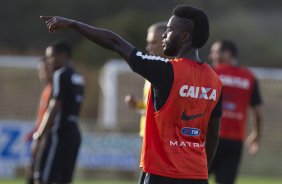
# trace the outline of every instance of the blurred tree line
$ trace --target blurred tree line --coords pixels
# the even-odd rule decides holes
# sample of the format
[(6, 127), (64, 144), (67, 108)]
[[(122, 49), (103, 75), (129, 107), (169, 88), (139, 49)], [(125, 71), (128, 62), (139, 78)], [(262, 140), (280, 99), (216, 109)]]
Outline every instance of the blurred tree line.
[(117, 55), (93, 44), (72, 31), (59, 32), (55, 34), (48, 34), (45, 25), (39, 19), (39, 15), (57, 15), (64, 16), (82, 21), (93, 25), (112, 30), (121, 35), (138, 48), (144, 51), (147, 27), (151, 24), (157, 21), (168, 20), (175, 5), (184, 3), (202, 8), (208, 13), (211, 24), (211, 36), (208, 43), (201, 51), (201, 55), (204, 60), (207, 60), (208, 50), (213, 41), (224, 38), (234, 40), (239, 47), (241, 63), (245, 65), (277, 67), (281, 67), (282, 65), (279, 61), (282, 55), (280, 50), (282, 38), (282, 25), (280, 22), (282, 18), (282, 2), (278, 0), (259, 1), (251, 0), (223, 1), (225, 0), (191, 0), (187, 1), (183, 0), (144, 0), (140, 1), (130, 0), (53, 0), (46, 1), (33, 0), (12, 0), (1, 2), (0, 11), (1, 19), (0, 40), (0, 54), (17, 54), (40, 55), (44, 54), (44, 49), (52, 40), (63, 39), (67, 40), (74, 45), (74, 58), (76, 62), (93, 66), (101, 66), (103, 62), (109, 58), (118, 57)]

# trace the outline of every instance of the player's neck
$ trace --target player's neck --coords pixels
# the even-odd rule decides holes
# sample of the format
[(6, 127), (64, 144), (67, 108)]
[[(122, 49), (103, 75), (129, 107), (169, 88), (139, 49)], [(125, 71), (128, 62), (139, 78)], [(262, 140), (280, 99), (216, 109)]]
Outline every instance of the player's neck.
[(177, 56), (179, 58), (187, 58), (187, 59), (199, 62), (201, 62), (200, 58), (199, 60), (198, 49), (194, 48), (188, 48), (190, 49), (180, 50)]

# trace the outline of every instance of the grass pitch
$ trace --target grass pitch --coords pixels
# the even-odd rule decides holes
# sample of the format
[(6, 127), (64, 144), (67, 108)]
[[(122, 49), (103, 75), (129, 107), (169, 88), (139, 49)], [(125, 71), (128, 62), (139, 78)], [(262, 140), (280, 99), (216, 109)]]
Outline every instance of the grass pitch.
[[(259, 176), (240, 176), (237, 181), (236, 184), (282, 184), (282, 178), (263, 177)], [(138, 182), (139, 181), (117, 180), (85, 180), (79, 179), (81, 180), (76, 180), (72, 183), (75, 184), (137, 184)], [(0, 179), (0, 184), (22, 184), (26, 183), (24, 179)], [(213, 180), (212, 180), (208, 183), (212, 184), (215, 184)]]

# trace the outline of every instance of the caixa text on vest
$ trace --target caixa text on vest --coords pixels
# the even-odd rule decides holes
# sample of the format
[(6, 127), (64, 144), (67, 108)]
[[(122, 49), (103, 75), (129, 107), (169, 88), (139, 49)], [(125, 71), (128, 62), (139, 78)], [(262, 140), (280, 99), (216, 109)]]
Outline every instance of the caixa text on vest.
[(202, 99), (211, 100), (216, 101), (217, 93), (216, 89), (209, 88), (203, 87), (198, 87), (192, 86), (184, 85), (180, 88), (179, 93), (179, 95), (182, 97), (186, 97)]

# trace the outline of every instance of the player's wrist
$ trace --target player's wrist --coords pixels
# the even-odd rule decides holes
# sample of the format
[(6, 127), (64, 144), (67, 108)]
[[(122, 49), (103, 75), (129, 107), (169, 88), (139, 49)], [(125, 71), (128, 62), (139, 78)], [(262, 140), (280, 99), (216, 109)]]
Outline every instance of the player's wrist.
[(38, 132), (34, 132), (32, 136), (32, 139), (35, 141), (40, 139), (41, 137), (40, 133)]
[(254, 139), (259, 139), (259, 135), (258, 131), (253, 130), (251, 133), (251, 135), (253, 138)]

